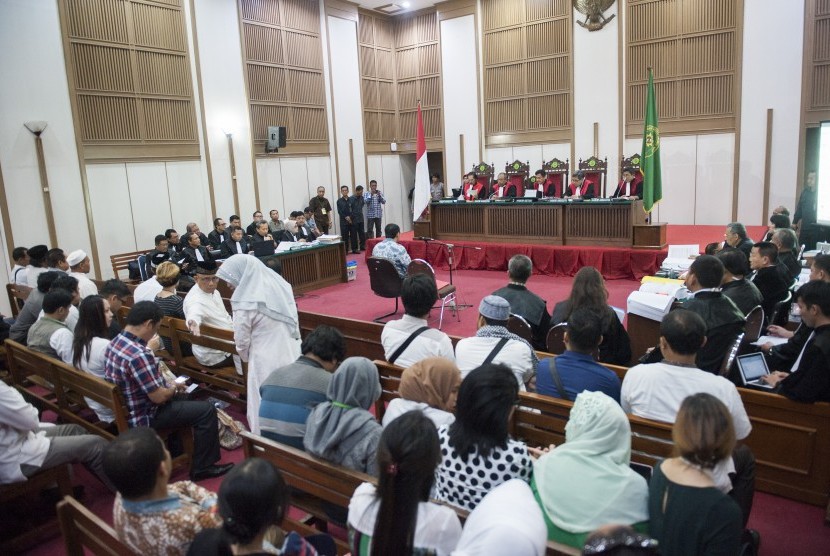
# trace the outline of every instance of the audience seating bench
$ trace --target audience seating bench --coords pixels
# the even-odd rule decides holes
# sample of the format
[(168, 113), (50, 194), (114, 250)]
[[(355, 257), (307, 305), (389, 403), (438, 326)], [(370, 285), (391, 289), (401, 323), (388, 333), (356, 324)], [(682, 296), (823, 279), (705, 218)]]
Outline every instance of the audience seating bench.
[[(13, 385), (29, 401), (42, 410), (51, 410), (62, 422), (80, 425), (92, 433), (111, 440), (119, 433), (128, 429), (128, 411), (121, 393), (116, 385), (32, 350), (7, 338), (5, 342), (7, 359)], [(180, 434), (184, 452), (172, 460), (175, 468), (182, 467), (188, 470), (193, 454), (193, 436), (190, 426), (158, 431), (160, 437), (165, 440), (172, 434)], [(89, 398), (112, 410), (115, 420), (111, 423), (99, 421), (95, 412), (88, 408), (84, 398)]]
[(66, 496), (57, 506), (57, 510), (67, 556), (83, 556), (88, 553), (104, 556), (134, 556), (134, 552), (118, 538), (115, 530), (71, 496)]
[[(325, 503), (348, 509), (349, 502), (355, 489), (364, 482), (377, 483), (376, 479), (369, 475), (327, 462), (297, 449), (248, 432), (242, 432), (244, 450), (246, 457), (260, 457), (273, 463), (281, 472), (286, 482), (292, 489), (301, 491), (301, 494), (292, 496), (290, 505), (312, 515), (318, 521), (325, 523), (329, 520), (323, 509)], [(282, 527), (287, 531), (293, 530), (303, 535), (315, 534), (321, 532), (302, 521), (286, 517)], [(552, 556), (565, 555), (570, 556), (579, 554), (579, 550), (548, 540), (547, 547), (547, 554)], [(349, 553), (350, 549), (347, 542), (335, 538), (339, 555)], [(470, 513), (465, 510), (448, 505), (455, 511), (463, 524)]]
[[(72, 495), (71, 468), (70, 463), (42, 470), (22, 482), (0, 485), (0, 504), (4, 505), (25, 496), (36, 496), (40, 491), (50, 488), (56, 484), (61, 496)], [(58, 523), (56, 519), (50, 519), (31, 528), (21, 531), (17, 534), (10, 537), (5, 536), (0, 544), (0, 553), (9, 554), (21, 553), (44, 539), (58, 532)], [(3, 529), (7, 529), (5, 517)]]
[[(145, 250), (137, 251), (111, 255), (110, 259), (113, 271), (114, 277), (122, 280), (125, 282), (138, 282), (141, 280), (129, 280), (129, 263), (136, 261), (139, 256), (145, 254), (152, 249), (147, 249)], [(118, 273), (122, 271), (127, 272), (127, 279), (122, 279)]]
[(238, 356), (233, 331), (202, 325), (199, 336), (195, 336), (189, 329), (185, 321), (169, 317), (164, 317), (159, 333), (164, 329), (172, 341), (173, 357), (178, 374), (185, 374), (197, 382), (209, 385), (211, 393), (219, 398), (239, 406), (244, 409), (246, 405), (245, 397), (247, 390), (247, 363), (242, 362), (242, 375), (238, 374), (235, 365), (215, 368), (201, 365), (194, 356), (184, 356), (181, 346), (182, 342), (218, 350)]

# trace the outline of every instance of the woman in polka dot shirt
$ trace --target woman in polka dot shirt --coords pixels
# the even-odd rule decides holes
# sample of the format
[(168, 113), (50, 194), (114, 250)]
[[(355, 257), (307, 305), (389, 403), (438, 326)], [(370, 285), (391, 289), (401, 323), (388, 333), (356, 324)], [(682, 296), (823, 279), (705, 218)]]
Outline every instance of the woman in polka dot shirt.
[(513, 478), (529, 482), (532, 471), (532, 459), (527, 446), (522, 442), (509, 438), (508, 430), (510, 417), (518, 401), (518, 384), (509, 368), (503, 365), (488, 364), (475, 369), (463, 380), (459, 390), (456, 408), (456, 420), (453, 424), (441, 426), (438, 431), (441, 448), (442, 460), (436, 474), (436, 498), (471, 511), (491, 489)]

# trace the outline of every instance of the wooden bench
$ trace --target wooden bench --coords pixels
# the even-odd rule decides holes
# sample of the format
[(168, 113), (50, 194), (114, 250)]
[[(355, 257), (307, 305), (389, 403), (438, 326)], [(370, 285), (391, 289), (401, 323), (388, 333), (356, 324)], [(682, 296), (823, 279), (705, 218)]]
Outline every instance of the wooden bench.
[[(269, 461), (277, 467), (288, 485), (293, 489), (301, 491), (302, 495), (292, 496), (291, 505), (313, 516), (317, 521), (324, 524), (329, 520), (323, 508), (325, 503), (341, 508), (348, 508), (349, 502), (355, 489), (364, 482), (375, 482), (374, 478), (369, 475), (338, 466), (314, 457), (307, 453), (285, 445), (248, 432), (242, 432), (244, 450), (246, 457), (258, 457)], [(285, 530), (295, 530), (301, 533), (309, 528), (308, 524), (301, 521), (286, 517), (284, 524)], [(347, 554), (350, 550), (347, 542), (335, 538), (339, 554)]]
[[(122, 280), (126, 282), (141, 282), (139, 281), (129, 279), (129, 263), (137, 260), (138, 256), (143, 255), (152, 250), (151, 249), (111, 255), (110, 258), (113, 271), (114, 277)], [(127, 272), (127, 279), (123, 279), (118, 273), (122, 271)]]
[(57, 511), (67, 556), (84, 556), (88, 552), (95, 555), (110, 556), (135, 556), (134, 552), (119, 539), (114, 529), (86, 508), (71, 496), (66, 496), (57, 506)]
[[(319, 522), (326, 523), (328, 518), (323, 509), (323, 502), (342, 508), (348, 508), (349, 502), (355, 489), (364, 482), (378, 484), (374, 477), (317, 458), (307, 453), (248, 432), (242, 432), (243, 444), (246, 457), (258, 457), (268, 460), (278, 468), (289, 486), (302, 492), (302, 495), (292, 497), (291, 505), (311, 515)], [(305, 522), (286, 517), (283, 523), (284, 530), (293, 530), (304, 535), (319, 533)], [(547, 555), (578, 555), (580, 551), (556, 542), (547, 541)], [(339, 554), (347, 554), (350, 550), (348, 543), (335, 538)], [(456, 512), (463, 525), (470, 513), (465, 510), (446, 504)]]
[(172, 340), (173, 356), (178, 372), (191, 377), (194, 381), (208, 385), (211, 393), (219, 398), (234, 404), (244, 409), (247, 405), (244, 397), (247, 392), (247, 363), (242, 362), (242, 375), (238, 374), (235, 365), (215, 368), (201, 365), (194, 355), (184, 356), (181, 344), (183, 342), (218, 350), (234, 355), (238, 355), (234, 338), (234, 332), (205, 325), (200, 326), (200, 336), (195, 336), (189, 329), (185, 321), (165, 316), (161, 328), (166, 326)]
[[(72, 494), (71, 470), (71, 464), (64, 464), (52, 468), (41, 470), (22, 482), (0, 485), (0, 504), (4, 505), (25, 496), (37, 496), (39, 492), (56, 484), (61, 495), (68, 496)], [(54, 534), (58, 532), (58, 523), (56, 519), (49, 519), (33, 527), (20, 531), (7, 538), (5, 530), (0, 545), (0, 552), (7, 554), (15, 554), (28, 549)], [(6, 529), (7, 519), (4, 517), (2, 529)]]
[(32, 289), (31, 287), (16, 284), (8, 283), (6, 287), (10, 305), (12, 316), (15, 320), (17, 318), (24, 303)]
[[(52, 410), (62, 422), (80, 425), (92, 433), (112, 440), (118, 433), (128, 430), (128, 410), (121, 393), (116, 385), (32, 350), (12, 340), (5, 340), (6, 354), (13, 385), (29, 401), (42, 410)], [(173, 459), (173, 467), (189, 469), (194, 449), (191, 426), (156, 431), (163, 440), (174, 434), (180, 435), (184, 452)], [(95, 401), (112, 411), (115, 420), (111, 423), (100, 421), (86, 403), (85, 398)]]
[(825, 402), (809, 403), (796, 402), (778, 394), (743, 388), (738, 389), (752, 425), (752, 432), (745, 441), (752, 450), (756, 460), (756, 489), (811, 504), (825, 506), (830, 498), (830, 404)]

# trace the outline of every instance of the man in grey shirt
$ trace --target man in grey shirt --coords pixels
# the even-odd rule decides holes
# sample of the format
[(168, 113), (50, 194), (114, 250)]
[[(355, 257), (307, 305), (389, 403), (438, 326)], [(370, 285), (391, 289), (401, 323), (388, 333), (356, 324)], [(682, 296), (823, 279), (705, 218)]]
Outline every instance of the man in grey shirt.
[(49, 271), (38, 274), (37, 281), (37, 288), (32, 289), (28, 297), (15, 322), (11, 327), (9, 333), (9, 338), (19, 343), (26, 344), (29, 329), (37, 320), (42, 308), (43, 299), (45, 295), (50, 289), (52, 284), (62, 273), (55, 271)]
[(261, 434), (266, 437), (304, 451), (303, 443), (308, 415), (316, 405), (327, 400), (326, 395), (332, 374), (345, 357), (345, 341), (341, 333), (333, 326), (320, 325), (302, 341), (301, 349), (302, 355), (294, 362), (272, 372), (260, 388), (261, 402), (259, 413)]

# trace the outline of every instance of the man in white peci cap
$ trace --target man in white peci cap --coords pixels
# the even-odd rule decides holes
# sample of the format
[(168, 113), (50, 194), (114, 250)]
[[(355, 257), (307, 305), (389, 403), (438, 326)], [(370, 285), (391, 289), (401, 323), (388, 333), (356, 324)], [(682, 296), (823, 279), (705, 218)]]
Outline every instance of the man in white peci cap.
[(534, 350), (527, 341), (507, 330), (507, 324), (510, 317), (510, 303), (502, 297), (490, 295), (483, 298), (479, 306), (478, 329), (475, 336), (460, 340), (456, 347), (456, 363), (464, 376), (474, 369), (486, 363), (503, 364), (513, 370), (522, 391), (527, 390), (526, 386), (534, 378), (538, 361)]
[(79, 249), (71, 252), (67, 255), (66, 260), (70, 267), (69, 275), (73, 276), (78, 280), (80, 296), (81, 300), (88, 296), (98, 294), (98, 290), (95, 284), (87, 275), (90, 270), (90, 260), (88, 256), (84, 251)]

